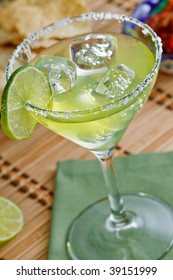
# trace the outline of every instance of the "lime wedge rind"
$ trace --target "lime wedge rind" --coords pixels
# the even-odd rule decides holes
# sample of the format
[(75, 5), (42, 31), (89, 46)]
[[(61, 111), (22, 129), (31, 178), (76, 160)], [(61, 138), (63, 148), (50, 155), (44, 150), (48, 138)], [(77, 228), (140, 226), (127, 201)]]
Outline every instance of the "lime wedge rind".
[(1, 121), (2, 127), (8, 137), (14, 140), (24, 140), (29, 138), (33, 133), (37, 123), (36, 119), (32, 116), (25, 106), (26, 102), (30, 101), (32, 105), (39, 106), (42, 108), (46, 108), (50, 102), (52, 94), (49, 82), (47, 76), (40, 70), (36, 67), (32, 65), (26, 65), (20, 67), (14, 71), (7, 83), (4, 89), (2, 97), (1, 112)]
[(22, 229), (24, 224), (24, 218), (22, 210), (16, 204), (10, 200), (4, 197), (0, 196), (0, 246), (4, 245), (5, 244), (15, 237)]

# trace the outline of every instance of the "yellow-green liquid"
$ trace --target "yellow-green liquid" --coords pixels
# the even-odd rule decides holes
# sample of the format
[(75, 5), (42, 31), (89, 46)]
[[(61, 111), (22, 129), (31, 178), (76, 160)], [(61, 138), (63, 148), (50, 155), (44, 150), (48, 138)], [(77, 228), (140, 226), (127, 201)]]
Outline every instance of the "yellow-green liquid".
[[(123, 64), (135, 72), (136, 76), (129, 88), (124, 93), (123, 98), (131, 92), (138, 84), (142, 82), (152, 69), (155, 63), (154, 57), (150, 50), (141, 42), (123, 35), (117, 35), (116, 38), (111, 37), (116, 45), (116, 52), (106, 69), (94, 73), (89, 71), (84, 75), (78, 76), (76, 84), (71, 90), (58, 94), (53, 94), (52, 103), (52, 110), (58, 111), (67, 112), (67, 115), (74, 110), (89, 110), (86, 114), (82, 114), (82, 117), (76, 118), (72, 120), (70, 117), (65, 118), (65, 113), (63, 119), (44, 116), (38, 114), (34, 114), (35, 118), (48, 128), (56, 133), (61, 135), (86, 148), (93, 151), (103, 151), (113, 147), (117, 144), (126, 130), (129, 124), (146, 101), (151, 90), (151, 83), (146, 87), (144, 91), (140, 93), (138, 97), (134, 97), (131, 102), (122, 104), (118, 109), (114, 109), (106, 112), (100, 110), (100, 114), (94, 114), (91, 109), (101, 107), (107, 104), (112, 104), (117, 100), (121, 98), (115, 94), (115, 98), (110, 98), (104, 94), (99, 94), (96, 90), (97, 86), (106, 74), (109, 69), (115, 67), (119, 64)], [(45, 55), (54, 55), (70, 59), (70, 57), (67, 46), (60, 49), (58, 45), (47, 50)]]

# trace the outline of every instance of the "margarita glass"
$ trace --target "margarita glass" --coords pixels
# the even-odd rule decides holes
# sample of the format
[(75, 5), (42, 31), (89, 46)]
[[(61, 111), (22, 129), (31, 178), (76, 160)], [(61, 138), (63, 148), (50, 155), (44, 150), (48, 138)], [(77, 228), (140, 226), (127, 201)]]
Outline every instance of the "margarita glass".
[[(113, 150), (123, 135), (129, 125), (146, 101), (154, 85), (159, 68), (162, 51), (161, 41), (151, 28), (135, 19), (121, 14), (103, 13), (90, 13), (71, 18), (60, 20), (44, 28), (33, 34), (16, 48), (9, 61), (6, 74), (8, 79), (15, 69), (22, 65), (29, 64), (34, 64), (48, 75), (53, 94), (52, 100), (50, 100), (49, 108), (42, 108), (34, 105), (28, 100), (25, 105), (26, 108), (36, 120), (55, 132), (86, 148), (96, 155), (101, 165), (108, 194), (108, 198), (91, 205), (78, 216), (72, 224), (67, 235), (67, 248), (70, 258), (76, 259), (160, 259), (170, 247), (173, 234), (173, 217), (171, 209), (160, 200), (144, 193), (132, 194), (121, 196), (119, 190), (112, 161)], [(127, 34), (123, 34), (123, 25), (129, 21), (134, 27), (129, 29)]]

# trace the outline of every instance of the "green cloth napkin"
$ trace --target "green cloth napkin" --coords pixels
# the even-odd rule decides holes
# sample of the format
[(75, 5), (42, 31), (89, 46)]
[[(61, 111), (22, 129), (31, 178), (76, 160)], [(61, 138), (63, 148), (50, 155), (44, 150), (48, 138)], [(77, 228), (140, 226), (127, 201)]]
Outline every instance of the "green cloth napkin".
[[(97, 160), (71, 160), (58, 163), (56, 177), (56, 183), (54, 195), (53, 210), (49, 247), (48, 259), (67, 260), (68, 258), (65, 248), (66, 234), (73, 219), (86, 207), (96, 201), (106, 196), (106, 192), (102, 175), (101, 168)], [(155, 196), (165, 201), (169, 206), (173, 208), (173, 152), (167, 152), (165, 153), (159, 153), (136, 155), (127, 156), (122, 158), (116, 158), (116, 162), (117, 178), (119, 182), (120, 189), (119, 190), (121, 194), (139, 192), (144, 192)], [(173, 247), (164, 257), (164, 259), (173, 260)]]

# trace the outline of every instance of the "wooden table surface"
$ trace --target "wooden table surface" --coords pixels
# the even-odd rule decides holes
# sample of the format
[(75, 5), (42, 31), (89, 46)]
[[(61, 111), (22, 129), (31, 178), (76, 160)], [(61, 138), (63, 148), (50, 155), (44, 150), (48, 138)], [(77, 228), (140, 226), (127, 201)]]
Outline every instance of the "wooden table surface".
[[(48, 246), (51, 216), (52, 212), (51, 208), (53, 199), (54, 179), (57, 161), (71, 159), (91, 159), (95, 158), (89, 152), (64, 138), (53, 133), (42, 126), (38, 125), (37, 129), (33, 135), (29, 140), (20, 142), (9, 140), (0, 127), (0, 194), (9, 198), (20, 206), (23, 211), (25, 219), (25, 224), (23, 229), (17, 237), (4, 246), (0, 248), (0, 259), (10, 260), (15, 259), (25, 259), (29, 260), (42, 259), (47, 259)], [(173, 77), (160, 72), (157, 81), (149, 99), (144, 107), (135, 120), (130, 126), (124, 137), (115, 150), (115, 155), (120, 156), (149, 152), (168, 151), (173, 151)], [(119, 13), (130, 14), (139, 0), (121, 1), (123, 0), (85, 0), (92, 11), (109, 11)], [(10, 50), (4, 58), (0, 51), (0, 57), (6, 61)]]

